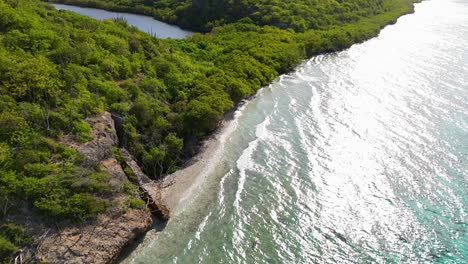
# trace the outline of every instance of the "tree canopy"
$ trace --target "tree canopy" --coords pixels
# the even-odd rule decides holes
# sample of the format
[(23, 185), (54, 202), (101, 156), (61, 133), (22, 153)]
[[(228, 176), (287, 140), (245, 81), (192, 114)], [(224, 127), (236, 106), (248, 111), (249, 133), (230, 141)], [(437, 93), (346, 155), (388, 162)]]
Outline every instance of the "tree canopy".
[(151, 15), (159, 19), (180, 25), (187, 28), (202, 31), (209, 31), (215, 27), (248, 19), (257, 25), (269, 25), (281, 28), (291, 28), (298, 32), (303, 32), (309, 29), (329, 29), (334, 26), (357, 22), (363, 18), (369, 18), (380, 14), (392, 12), (412, 1), (388, 0), (377, 0), (373, 1), (365, 0), (157, 0), (153, 1), (143, 0), (55, 0), (58, 2), (67, 3), (120, 11), (127, 11)]

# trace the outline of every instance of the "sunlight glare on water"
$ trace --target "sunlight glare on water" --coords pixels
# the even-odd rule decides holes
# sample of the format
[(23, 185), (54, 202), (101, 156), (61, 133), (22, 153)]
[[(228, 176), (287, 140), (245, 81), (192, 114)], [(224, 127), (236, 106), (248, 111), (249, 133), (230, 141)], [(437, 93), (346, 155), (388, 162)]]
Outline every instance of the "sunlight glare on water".
[(297, 67), (295, 72), (280, 77), (241, 110), (225, 143), (222, 158), (191, 206), (179, 211), (169, 222), (165, 230), (152, 236), (139, 246), (124, 262), (129, 263), (407, 263), (468, 263), (467, 211), (468, 192), (468, 2), (460, 0), (430, 0), (416, 5), (416, 13), (400, 18), (397, 24), (384, 29), (378, 37), (339, 53), (317, 56)]

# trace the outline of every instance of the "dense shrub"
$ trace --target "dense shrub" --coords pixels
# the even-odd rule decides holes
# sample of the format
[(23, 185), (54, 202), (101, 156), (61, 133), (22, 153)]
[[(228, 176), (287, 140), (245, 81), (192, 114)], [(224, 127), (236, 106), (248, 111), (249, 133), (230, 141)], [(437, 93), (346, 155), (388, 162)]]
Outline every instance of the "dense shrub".
[(15, 252), (20, 248), (29, 245), (32, 241), (32, 237), (27, 234), (25, 230), (21, 226), (10, 223), (0, 225), (0, 263), (10, 263), (13, 261), (12, 257)]
[(129, 203), (129, 207), (135, 209), (144, 209), (146, 206), (145, 202), (142, 200), (141, 199), (129, 198), (128, 203)]

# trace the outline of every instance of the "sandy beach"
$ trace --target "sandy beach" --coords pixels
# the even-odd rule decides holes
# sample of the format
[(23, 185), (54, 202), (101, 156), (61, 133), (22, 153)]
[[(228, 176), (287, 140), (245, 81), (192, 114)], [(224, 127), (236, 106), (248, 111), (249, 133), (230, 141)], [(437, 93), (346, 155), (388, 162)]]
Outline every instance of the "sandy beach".
[(164, 178), (160, 183), (161, 202), (169, 211), (171, 217), (179, 204), (192, 198), (196, 195), (199, 188), (204, 182), (211, 171), (218, 163), (222, 154), (224, 142), (235, 127), (236, 114), (240, 112), (245, 104), (235, 109), (235, 111), (228, 113), (217, 130), (203, 142), (199, 153), (188, 162), (189, 165)]
[(161, 201), (169, 211), (171, 215), (179, 203), (190, 197), (193, 193), (204, 181), (204, 176), (206, 176), (210, 168), (214, 164), (210, 164), (218, 151), (219, 151), (221, 143), (217, 135), (213, 135), (203, 143), (203, 146), (199, 154), (190, 161), (192, 164), (187, 167), (177, 171), (174, 173), (166, 177), (161, 183)]

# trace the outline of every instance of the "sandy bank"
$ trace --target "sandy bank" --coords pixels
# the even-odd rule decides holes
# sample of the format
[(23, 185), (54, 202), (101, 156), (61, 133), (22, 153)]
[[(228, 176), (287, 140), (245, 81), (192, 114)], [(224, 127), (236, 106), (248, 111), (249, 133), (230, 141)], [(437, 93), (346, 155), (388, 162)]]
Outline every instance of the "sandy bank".
[(179, 205), (182, 205), (190, 200), (199, 192), (208, 175), (211, 173), (221, 159), (225, 142), (233, 130), (235, 129), (237, 116), (239, 115), (246, 104), (244, 100), (244, 103), (240, 105), (226, 115), (217, 131), (203, 142), (200, 152), (188, 162), (189, 165), (164, 178), (160, 183), (161, 202), (169, 211), (171, 217), (177, 209)]
[(172, 215), (178, 205), (182, 203), (191, 197), (197, 192), (212, 169), (216, 165), (223, 146), (222, 139), (230, 121), (228, 121), (220, 127), (218, 131), (203, 142), (203, 145), (199, 153), (189, 161), (190, 165), (164, 178), (160, 183), (161, 201), (166, 207)]

